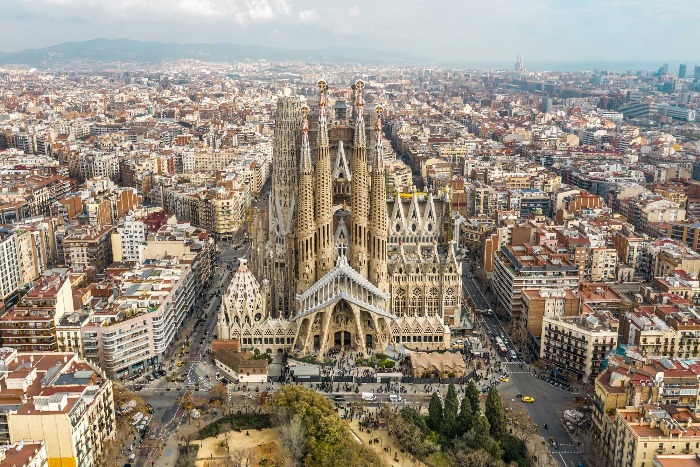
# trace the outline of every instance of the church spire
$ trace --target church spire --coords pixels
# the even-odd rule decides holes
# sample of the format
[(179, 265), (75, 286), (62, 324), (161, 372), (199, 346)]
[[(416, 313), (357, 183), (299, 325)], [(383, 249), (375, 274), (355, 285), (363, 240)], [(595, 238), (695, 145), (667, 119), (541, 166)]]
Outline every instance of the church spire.
[(370, 215), (368, 251), (369, 255), (369, 280), (385, 293), (388, 289), (387, 274), (387, 240), (388, 230), (385, 174), (383, 161), (382, 116), (383, 108), (379, 105), (375, 107), (376, 112), (375, 131), (376, 136), (374, 158), (371, 182)]
[(363, 112), (364, 101), (362, 93), (364, 84), (361, 80), (355, 84), (355, 105), (356, 109), (354, 143), (354, 150), (352, 162), (351, 203), (351, 248), (350, 265), (365, 278), (368, 274), (367, 253), (367, 230), (369, 210), (368, 201), (368, 191), (369, 187), (365, 127)]
[(309, 125), (307, 117), (309, 109), (305, 105), (302, 109), (303, 121), (302, 130), (301, 155), (299, 177), (299, 190), (296, 223), (297, 269), (296, 293), (300, 294), (307, 290), (315, 281), (315, 265), (316, 249), (314, 236), (316, 228), (314, 220), (313, 167), (311, 161), (311, 154), (308, 137)]
[(316, 161), (314, 182), (315, 186), (315, 213), (317, 253), (316, 258), (316, 271), (317, 279), (321, 277), (333, 267), (333, 237), (332, 226), (333, 222), (332, 203), (332, 186), (331, 165), (326, 111), (327, 101), (327, 83), (322, 80), (318, 82), (319, 92), (319, 117), (318, 134), (316, 142)]

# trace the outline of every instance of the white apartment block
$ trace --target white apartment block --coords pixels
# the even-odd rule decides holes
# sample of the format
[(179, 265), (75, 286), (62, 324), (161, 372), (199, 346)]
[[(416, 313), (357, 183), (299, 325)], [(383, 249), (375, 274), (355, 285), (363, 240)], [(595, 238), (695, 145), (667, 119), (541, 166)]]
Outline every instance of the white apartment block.
[(196, 283), (197, 278), (189, 260), (182, 261), (178, 258), (169, 257), (158, 261), (150, 260), (136, 269), (123, 273), (116, 281), (119, 285), (118, 297), (101, 309), (96, 309), (90, 318), (90, 323), (81, 330), (85, 357), (98, 362), (111, 378), (121, 377), (144, 372), (162, 362), (164, 355), (194, 304), (198, 288)]
[(0, 297), (6, 298), (16, 291), (20, 284), (20, 265), (18, 259), (19, 255), (17, 237), (12, 230), (2, 227), (0, 230)]
[(113, 261), (117, 262), (128, 261), (136, 261), (143, 264), (144, 258), (144, 253), (147, 242), (147, 226), (142, 218), (131, 215), (127, 215), (123, 223), (117, 227), (116, 232), (112, 234), (111, 239), (112, 243)]

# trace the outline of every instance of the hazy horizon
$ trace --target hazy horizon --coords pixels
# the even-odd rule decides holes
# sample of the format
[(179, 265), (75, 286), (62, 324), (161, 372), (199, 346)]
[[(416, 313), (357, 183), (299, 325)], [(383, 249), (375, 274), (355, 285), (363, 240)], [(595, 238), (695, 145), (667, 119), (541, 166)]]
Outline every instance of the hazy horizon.
[(0, 13), (0, 42), (5, 53), (97, 38), (189, 43), (216, 43), (229, 42), (296, 49), (319, 49), (330, 45), (376, 49), (440, 63), (513, 63), (519, 51), (526, 65), (547, 62), (594, 62), (603, 64), (607, 62), (661, 62), (678, 63), (700, 59), (694, 46), (700, 37), (695, 24), (700, 17), (700, 4), (681, 0), (544, 0), (438, 1), (416, 0), (352, 1), (346, 4), (301, 0), (23, 0), (4, 6)]

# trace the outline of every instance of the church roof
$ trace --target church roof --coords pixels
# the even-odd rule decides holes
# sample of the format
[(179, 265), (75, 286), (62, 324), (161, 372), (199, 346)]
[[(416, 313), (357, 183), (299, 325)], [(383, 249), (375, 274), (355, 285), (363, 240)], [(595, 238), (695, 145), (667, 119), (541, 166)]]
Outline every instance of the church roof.
[[(301, 310), (293, 319), (297, 320), (343, 299), (355, 304), (362, 308), (388, 318), (395, 319), (393, 315), (375, 303), (390, 300), (390, 295), (382, 291), (352, 268), (349, 264), (346, 256), (340, 255), (337, 259), (336, 266), (332, 269), (302, 294), (297, 295), (296, 299), (302, 303), (322, 293), (325, 287), (330, 286), (330, 292), (323, 293), (322, 300), (312, 300), (313, 305)], [(352, 282), (367, 292), (373, 299), (374, 303), (367, 302), (360, 296), (351, 292), (348, 281)]]

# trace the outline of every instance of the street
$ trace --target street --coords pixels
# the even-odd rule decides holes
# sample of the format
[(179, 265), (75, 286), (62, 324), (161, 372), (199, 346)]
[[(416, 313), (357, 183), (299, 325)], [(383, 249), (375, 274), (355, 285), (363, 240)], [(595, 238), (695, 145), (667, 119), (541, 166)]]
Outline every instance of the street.
[[(538, 433), (546, 439), (552, 438), (558, 442), (559, 450), (549, 449), (555, 458), (562, 466), (575, 467), (586, 464), (579, 450), (583, 450), (584, 446), (578, 446), (565, 429), (562, 420), (564, 410), (572, 408), (574, 404), (574, 395), (533, 376), (530, 364), (525, 362), (513, 362), (506, 356), (499, 355), (494, 346), (495, 338), (500, 336), (508, 350), (517, 350), (502, 323), (492, 311), (493, 306), (484, 294), (480, 285), (476, 280), (469, 265), (466, 261), (463, 265), (463, 288), (465, 296), (469, 296), (476, 309), (488, 312), (475, 312), (477, 330), (481, 329), (487, 338), (491, 355), (500, 362), (502, 370), (508, 373), (509, 381), (500, 383), (497, 388), (503, 397), (523, 406), (531, 417), (533, 424), (537, 425)], [(523, 403), (516, 394), (534, 397), (535, 403)], [(548, 428), (544, 429), (546, 423)]]
[[(140, 450), (136, 450), (137, 458), (132, 464), (138, 466), (150, 466), (160, 463), (159, 458), (173, 462), (177, 458), (176, 445), (170, 447), (167, 442), (183, 421), (185, 412), (178, 404), (178, 396), (192, 393), (205, 397), (215, 379), (215, 369), (207, 352), (215, 336), (218, 313), (223, 296), (238, 265), (237, 259), (247, 256), (248, 245), (236, 250), (233, 246), (217, 243), (217, 249), (220, 249), (219, 262), (213, 274), (212, 280), (213, 284), (205, 293), (199, 304), (203, 308), (195, 308), (193, 315), (180, 332), (180, 337), (174, 344), (170, 353), (163, 361), (163, 367), (169, 374), (184, 378), (184, 381), (169, 381), (165, 378), (160, 378), (150, 382), (144, 382), (142, 390), (138, 393), (146, 403), (152, 404), (154, 411), (150, 425), (151, 430), (160, 426), (157, 436), (152, 440), (146, 437)], [(189, 334), (189, 346), (184, 356), (179, 355)], [(206, 320), (197, 326), (197, 318), (204, 313)], [(155, 446), (167, 445), (162, 453)], [(181, 367), (176, 366), (179, 361), (184, 362)], [(232, 271), (228, 270), (230, 264)], [(199, 395), (196, 391), (198, 385)]]

